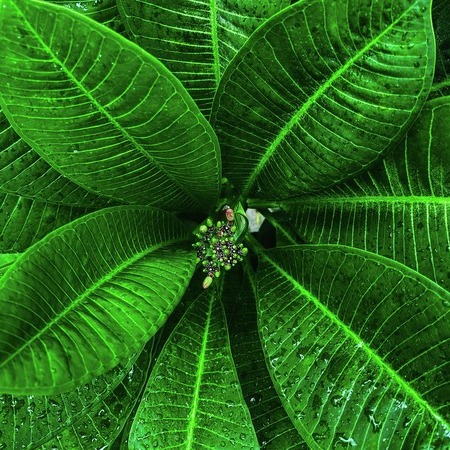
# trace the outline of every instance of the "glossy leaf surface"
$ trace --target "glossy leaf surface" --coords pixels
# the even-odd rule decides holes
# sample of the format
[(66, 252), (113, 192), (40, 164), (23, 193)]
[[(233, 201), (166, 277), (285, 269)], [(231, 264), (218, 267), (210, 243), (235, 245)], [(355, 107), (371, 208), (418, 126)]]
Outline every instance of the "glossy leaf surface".
[(445, 448), (450, 445), (450, 384), (447, 374), (450, 369), (450, 294), (420, 274), (396, 262), (365, 251), (342, 246), (309, 246), (303, 245), (268, 251), (263, 254), (258, 276), (258, 319), (269, 367), (279, 394), (292, 420), (311, 449), (333, 448), (341, 445), (362, 448), (392, 448), (403, 450), (414, 448)]
[(50, 203), (66, 204), (71, 206), (94, 207), (106, 206), (112, 201), (89, 192), (69, 180), (53, 168), (21, 138), (17, 135), (0, 108), (0, 193), (9, 193)]
[(251, 415), (261, 450), (308, 450), (307, 446), (292, 423), (286, 412), (274, 387), (268, 371), (258, 331), (256, 309), (256, 285), (255, 274), (246, 264), (246, 273), (239, 276), (239, 271), (235, 269), (226, 274), (221, 301), (227, 306), (227, 315), (232, 353), (243, 394)]
[(288, 202), (282, 207), (291, 214), (292, 222), (300, 234), (310, 243), (351, 245), (392, 258), (416, 270), (450, 290), (450, 177), (448, 168), (450, 163), (450, 96), (427, 102), (419, 117), (404, 139), (384, 161), (360, 177), (312, 197), (300, 198), (292, 202)]
[(44, 0), (51, 3), (58, 4), (72, 10), (87, 16), (105, 25), (118, 32), (122, 32), (124, 29), (123, 25), (120, 20), (117, 4), (116, 0)]
[(433, 17), (433, 23), (436, 39), (436, 64), (433, 85), (431, 89), (430, 96), (435, 97), (447, 95), (450, 95), (450, 9), (450, 4), (445, 0), (434, 0), (432, 13)]
[[(0, 395), (0, 404), (2, 408), (0, 414), (0, 425), (1, 437), (8, 437), (9, 441), (5, 449), (34, 448), (45, 449), (58, 448), (63, 449), (78, 448), (89, 449), (100, 448), (110, 443), (123, 427), (138, 397), (146, 378), (151, 356), (151, 345), (147, 345), (143, 352), (130, 358), (125, 364), (118, 366), (105, 374), (70, 392), (53, 396), (27, 396), (19, 397), (8, 395)], [(14, 424), (20, 424), (19, 428)]]
[(16, 131), (48, 162), (59, 172), (87, 190), (115, 200), (127, 203), (162, 206), (166, 209), (185, 209), (208, 210), (217, 198), (220, 179), (220, 156), (216, 137), (210, 126), (181, 84), (160, 62), (143, 50), (107, 28), (65, 8), (29, 0), (2, 0), (0, 47), (0, 60), (1, 106)]
[(2, 300), (0, 339), (0, 385), (4, 392), (15, 394), (54, 394), (69, 390), (107, 371), (141, 348), (144, 344), (160, 327), (174, 308), (185, 289), (193, 272), (195, 263), (192, 252), (181, 248), (179, 243), (190, 237), (184, 226), (170, 214), (155, 209), (128, 207), (115, 207), (90, 214), (52, 232), (24, 253), (8, 270), (0, 280), (0, 296)]
[(129, 32), (140, 46), (159, 59), (182, 81), (205, 115), (209, 115), (214, 94), (225, 68), (253, 31), (267, 19), (290, 4), (289, 0), (261, 0), (257, 1), (225, 0), (200, 1), (196, 0), (171, 1), (162, 0), (119, 0), (120, 11)]
[(50, 232), (59, 227), (89, 212), (86, 208), (74, 208), (69, 206), (46, 203), (7, 194), (0, 193), (0, 253), (5, 252), (22, 252)]
[(201, 448), (232, 448), (253, 449), (258, 448), (257, 441), (248, 411), (241, 393), (231, 353), (224, 313), (215, 293), (212, 289), (203, 293), (191, 306), (173, 332), (161, 354), (152, 373), (130, 434), (130, 449), (177, 448), (192, 449)]
[(362, 1), (348, 0), (339, 7), (334, 0), (313, 0), (296, 3), (271, 19), (252, 35), (225, 72), (214, 101), (212, 117), (224, 153), (224, 172), (242, 193), (244, 198), (249, 194), (262, 198), (285, 198), (322, 189), (359, 172), (375, 161), (402, 136), (422, 106), (431, 84), (434, 64), (434, 41), (431, 24), (429, 0)]
[(4, 274), (9, 267), (15, 262), (20, 255), (20, 253), (0, 253), (0, 277)]

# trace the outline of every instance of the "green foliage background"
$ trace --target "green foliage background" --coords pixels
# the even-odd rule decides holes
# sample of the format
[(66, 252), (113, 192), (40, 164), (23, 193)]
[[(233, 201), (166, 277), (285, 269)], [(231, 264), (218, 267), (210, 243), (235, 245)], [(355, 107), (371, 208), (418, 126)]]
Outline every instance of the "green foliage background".
[[(444, 0), (378, 0), (224, 1), (100, 0), (72, 1), (0, 0), (0, 393), (0, 449), (145, 449), (158, 448), (265, 449), (450, 449), (450, 193), (450, 4)], [(224, 204), (235, 208), (237, 233), (251, 252), (239, 266), (224, 272), (205, 290), (194, 244), (197, 227), (209, 216), (216, 220)], [(250, 206), (266, 219), (258, 232), (245, 235), (244, 210)]]

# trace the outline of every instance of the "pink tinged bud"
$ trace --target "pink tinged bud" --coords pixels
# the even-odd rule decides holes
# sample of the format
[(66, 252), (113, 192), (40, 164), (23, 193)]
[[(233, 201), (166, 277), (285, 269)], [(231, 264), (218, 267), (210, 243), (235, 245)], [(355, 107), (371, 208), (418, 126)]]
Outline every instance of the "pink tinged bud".
[(208, 276), (204, 279), (202, 287), (203, 286), (204, 289), (208, 288), (212, 283), (213, 279), (212, 277)]
[(225, 213), (227, 220), (231, 222), (232, 221), (234, 220), (234, 212), (231, 208), (227, 208), (229, 209), (226, 209)]

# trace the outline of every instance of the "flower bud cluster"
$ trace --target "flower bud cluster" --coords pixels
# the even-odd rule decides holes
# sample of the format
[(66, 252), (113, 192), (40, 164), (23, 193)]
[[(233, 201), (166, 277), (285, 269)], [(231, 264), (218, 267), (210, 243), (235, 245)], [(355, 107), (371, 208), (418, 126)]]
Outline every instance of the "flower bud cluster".
[(202, 264), (203, 270), (207, 275), (203, 283), (203, 287), (206, 288), (211, 285), (213, 279), (219, 277), (222, 269), (228, 270), (242, 260), (244, 256), (248, 253), (248, 249), (241, 243), (236, 245), (235, 238), (235, 234), (236, 230), (234, 213), (232, 209), (228, 208), (225, 212), (225, 220), (214, 223), (212, 219), (208, 218), (198, 229), (196, 236), (199, 240), (193, 245), (196, 249), (197, 253), (197, 262)]

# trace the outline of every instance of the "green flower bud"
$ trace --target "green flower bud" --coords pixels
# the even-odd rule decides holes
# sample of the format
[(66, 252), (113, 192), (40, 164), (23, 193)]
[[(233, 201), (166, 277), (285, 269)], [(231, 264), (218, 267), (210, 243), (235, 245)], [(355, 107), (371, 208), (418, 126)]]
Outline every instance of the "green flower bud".
[(208, 288), (212, 283), (213, 279), (212, 277), (208, 276), (204, 279), (202, 287), (203, 286), (204, 289)]
[(203, 224), (203, 226), (202, 224), (199, 228), (199, 231), (203, 234), (205, 234), (207, 232), (208, 228), (207, 226)]

